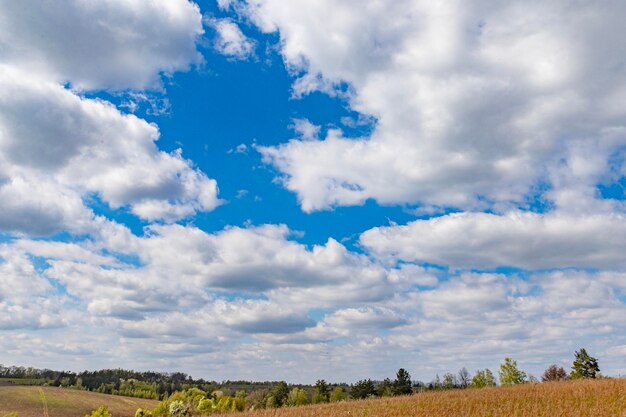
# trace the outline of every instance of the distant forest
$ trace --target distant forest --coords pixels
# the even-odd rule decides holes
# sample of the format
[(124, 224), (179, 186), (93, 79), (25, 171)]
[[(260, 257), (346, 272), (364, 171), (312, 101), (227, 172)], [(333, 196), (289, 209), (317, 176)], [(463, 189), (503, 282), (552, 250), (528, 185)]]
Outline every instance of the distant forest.
[[(448, 372), (427, 384), (412, 380), (410, 374), (403, 368), (399, 369), (394, 380), (387, 378), (382, 381), (360, 380), (350, 385), (343, 383), (331, 384), (322, 379), (313, 385), (299, 384), (288, 384), (284, 381), (225, 381), (219, 382), (193, 378), (185, 373), (141, 372), (119, 369), (109, 369), (94, 371), (73, 372), (0, 365), (0, 384), (43, 385), (63, 387), (116, 395), (168, 401), (167, 406), (176, 398), (191, 403), (205, 399), (207, 409), (215, 410), (224, 409), (240, 410), (247, 409), (245, 405), (273, 408), (285, 405), (303, 405), (311, 402), (316, 403), (340, 401), (349, 398), (354, 399), (403, 395), (429, 390), (479, 388), (497, 385), (496, 377), (490, 369), (478, 369), (473, 376), (463, 367), (455, 374)], [(540, 378), (544, 382), (571, 379), (601, 377), (598, 360), (583, 349), (576, 351), (570, 374), (564, 368), (554, 364), (549, 366)], [(519, 369), (516, 361), (506, 357), (500, 365), (498, 375), (499, 385), (513, 385), (540, 381), (536, 378)]]

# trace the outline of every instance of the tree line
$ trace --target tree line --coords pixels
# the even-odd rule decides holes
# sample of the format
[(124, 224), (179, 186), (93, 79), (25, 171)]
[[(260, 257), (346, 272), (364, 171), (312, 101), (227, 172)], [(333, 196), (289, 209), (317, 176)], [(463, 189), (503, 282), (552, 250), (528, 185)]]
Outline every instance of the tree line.
[[(273, 382), (227, 381), (220, 383), (201, 379), (195, 380), (185, 373), (165, 373), (116, 370), (86, 371), (79, 373), (38, 370), (34, 368), (6, 367), (0, 365), (0, 378), (34, 380), (46, 378), (49, 384), (106, 393), (157, 399), (162, 400), (154, 410), (138, 410), (136, 417), (178, 417), (270, 408), (286, 407), (335, 402), (347, 400), (406, 395), (431, 390), (458, 389), (492, 387), (497, 385), (496, 377), (490, 369), (477, 370), (473, 376), (463, 367), (457, 374), (445, 373), (441, 379), (438, 374), (429, 384), (413, 380), (406, 369), (400, 368), (393, 380), (389, 378), (379, 381), (364, 379), (351, 384), (330, 384), (322, 379), (311, 385), (289, 385), (285, 381)], [(597, 378), (600, 371), (597, 358), (591, 357), (584, 348), (577, 351), (569, 373), (562, 367), (550, 364), (540, 379), (546, 382), (583, 378)], [(536, 378), (519, 369), (516, 361), (507, 357), (500, 365), (498, 375), (499, 385), (512, 385), (539, 382)], [(100, 408), (87, 417), (111, 417), (106, 408)]]

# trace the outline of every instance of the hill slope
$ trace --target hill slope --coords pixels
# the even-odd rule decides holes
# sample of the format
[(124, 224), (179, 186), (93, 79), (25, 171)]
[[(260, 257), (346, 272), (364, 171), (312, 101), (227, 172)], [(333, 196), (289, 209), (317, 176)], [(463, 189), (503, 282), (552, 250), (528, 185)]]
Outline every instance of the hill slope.
[(579, 417), (626, 417), (626, 379), (590, 380), (525, 385), (509, 387), (430, 392), (405, 397), (401, 397), (344, 402), (332, 404), (287, 408), (278, 410), (266, 410), (237, 414), (237, 417), (403, 417)]
[(157, 401), (102, 394), (76, 390), (51, 387), (19, 386), (0, 386), (0, 417), (13, 411), (18, 412), (20, 417), (82, 417), (102, 405), (106, 405), (115, 417), (133, 417), (137, 408), (143, 407), (151, 409), (158, 405)]

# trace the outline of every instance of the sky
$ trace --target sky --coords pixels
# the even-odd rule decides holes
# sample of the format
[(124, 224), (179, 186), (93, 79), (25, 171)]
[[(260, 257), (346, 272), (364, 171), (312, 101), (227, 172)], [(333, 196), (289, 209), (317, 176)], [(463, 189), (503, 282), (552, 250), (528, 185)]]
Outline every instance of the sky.
[(585, 347), (607, 375), (626, 375), (626, 32), (625, 2), (536, 1), (304, 0), (109, 0), (95, 3), (78, 0), (0, 1), (0, 363), (77, 371), (107, 368), (186, 372), (197, 378), (345, 382), (392, 377), (401, 366), (423, 382), (465, 366), (470, 372), (487, 367), (495, 371), (506, 356), (517, 360), (520, 368), (538, 377), (552, 362), (569, 369), (576, 350)]

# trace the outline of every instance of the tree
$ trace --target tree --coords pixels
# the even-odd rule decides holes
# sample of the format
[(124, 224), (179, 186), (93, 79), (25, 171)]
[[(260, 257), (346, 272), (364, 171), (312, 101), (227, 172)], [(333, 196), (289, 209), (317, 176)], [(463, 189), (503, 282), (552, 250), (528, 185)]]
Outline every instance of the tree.
[(268, 408), (277, 408), (283, 406), (287, 398), (289, 393), (289, 389), (287, 383), (284, 381), (280, 381), (272, 390), (269, 395), (267, 399), (267, 403), (266, 404)]
[(365, 380), (361, 380), (357, 382), (351, 386), (350, 394), (352, 398), (357, 399), (362, 399), (370, 397), (376, 396), (376, 390), (374, 384), (370, 379)]
[(291, 390), (285, 402), (285, 405), (290, 406), (299, 406), (309, 404), (309, 400), (308, 393), (304, 389), (296, 387)]
[(581, 350), (575, 352), (575, 359), (572, 366), (571, 378), (575, 379), (582, 378), (596, 378), (596, 374), (600, 372), (598, 364), (597, 359), (589, 355), (584, 348), (579, 349)]
[(564, 368), (560, 367), (554, 364), (547, 368), (544, 372), (542, 376), (542, 381), (544, 382), (559, 381), (567, 379), (567, 374)]
[(108, 410), (106, 406), (102, 406), (97, 409), (93, 411), (89, 414), (84, 417), (112, 417), (112, 415)]
[(410, 374), (404, 368), (400, 368), (396, 374), (396, 378), (393, 384), (393, 391), (394, 395), (406, 395), (412, 393), (412, 387)]
[(451, 389), (455, 388), (456, 384), (456, 380), (455, 375), (449, 372), (447, 372), (443, 377), (443, 388), (446, 389)]
[(496, 382), (493, 373), (488, 368), (483, 370), (478, 370), (472, 380), (471, 384), (473, 387), (480, 388), (496, 386)]
[(390, 397), (394, 395), (395, 395), (394, 390), (394, 382), (389, 379), (390, 378), (385, 378), (382, 382), (376, 386), (377, 394), (380, 397)]
[(470, 385), (471, 377), (468, 371), (464, 366), (463, 368), (459, 370), (458, 375), (458, 383), (460, 388), (466, 388)]
[(501, 385), (511, 385), (522, 384), (526, 382), (526, 373), (518, 369), (516, 361), (512, 359), (507, 357), (504, 362), (500, 366), (499, 377)]
[(330, 394), (330, 390), (326, 381), (322, 379), (323, 380), (317, 380), (315, 385), (313, 394), (312, 401), (315, 404), (321, 403), (325, 403), (329, 402)]
[(343, 401), (344, 399), (344, 391), (342, 387), (338, 386), (332, 391), (332, 392), (330, 396), (330, 402), (336, 402)]
[[(179, 400), (175, 400), (177, 401), (172, 401), (169, 406), (169, 416), (174, 417), (186, 417), (190, 415), (190, 413), (183, 401)], [(112, 417), (110, 415), (106, 417)]]

